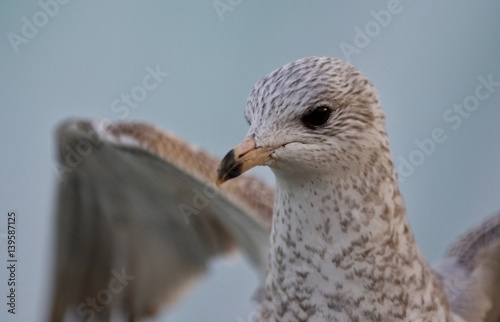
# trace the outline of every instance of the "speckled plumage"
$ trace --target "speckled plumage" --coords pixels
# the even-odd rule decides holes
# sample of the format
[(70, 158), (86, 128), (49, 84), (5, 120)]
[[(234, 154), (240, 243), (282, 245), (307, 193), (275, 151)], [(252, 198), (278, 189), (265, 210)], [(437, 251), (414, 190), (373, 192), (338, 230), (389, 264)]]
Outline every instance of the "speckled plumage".
[[(257, 83), (250, 94), (245, 113), (251, 125), (247, 136), (254, 139), (257, 147), (271, 147), (274, 151), (268, 164), (275, 174), (277, 182), (270, 249), (269, 270), (264, 291), (264, 300), (258, 311), (256, 321), (405, 321), (411, 322), (460, 321), (458, 317), (453, 318), (441, 280), (435, 275), (418, 250), (406, 218), (405, 205), (398, 188), (396, 175), (391, 158), (384, 117), (374, 86), (358, 71), (347, 63), (329, 57), (309, 57), (288, 64), (270, 74)], [(314, 129), (302, 124), (301, 117), (319, 106), (326, 106), (333, 111), (327, 123)]]
[[(153, 126), (140, 123), (102, 123), (76, 119), (61, 125), (58, 132), (57, 172), (59, 180), (57, 212), (57, 250), (51, 314), (48, 321), (87, 320), (111, 321), (113, 312), (120, 310), (131, 321), (152, 316), (162, 308), (175, 302), (196, 277), (204, 273), (210, 260), (239, 248), (246, 253), (259, 271), (267, 274), (261, 303), (254, 317), (259, 322), (334, 321), (407, 321), (500, 322), (500, 212), (458, 240), (444, 259), (431, 268), (419, 253), (409, 227), (391, 159), (384, 118), (374, 87), (361, 73), (347, 63), (329, 57), (309, 57), (284, 66), (259, 81), (250, 94), (245, 115), (251, 124), (247, 139), (225, 157), (218, 168), (219, 159)], [(108, 287), (117, 269), (133, 277), (112, 301), (93, 311), (87, 300)], [(224, 182), (259, 164), (271, 166), (277, 180), (276, 191), (257, 178), (245, 175), (218, 188), (213, 181)], [(326, 124), (317, 127), (303, 126), (302, 117), (318, 106), (327, 106), (332, 112)]]

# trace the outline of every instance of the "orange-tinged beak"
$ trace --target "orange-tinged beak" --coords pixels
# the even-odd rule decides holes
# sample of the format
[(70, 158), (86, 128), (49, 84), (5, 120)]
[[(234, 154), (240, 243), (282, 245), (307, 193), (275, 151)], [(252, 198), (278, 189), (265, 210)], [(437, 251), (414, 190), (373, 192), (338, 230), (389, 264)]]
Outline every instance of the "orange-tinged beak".
[(256, 147), (255, 139), (253, 137), (249, 137), (235, 147), (235, 148), (228, 152), (221, 162), (217, 170), (217, 177), (216, 184), (219, 185), (231, 179), (238, 177), (243, 173), (256, 166), (265, 164), (272, 159), (270, 156), (273, 153), (274, 149), (269, 147)]

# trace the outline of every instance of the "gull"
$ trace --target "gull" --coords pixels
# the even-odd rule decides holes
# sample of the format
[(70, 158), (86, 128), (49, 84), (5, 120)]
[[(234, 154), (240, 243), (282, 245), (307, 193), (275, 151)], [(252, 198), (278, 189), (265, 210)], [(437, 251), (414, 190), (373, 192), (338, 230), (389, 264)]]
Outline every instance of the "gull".
[[(253, 316), (255, 321), (315, 321), (500, 322), (500, 213), (491, 217), (459, 238), (441, 260), (432, 266), (427, 263), (418, 248), (408, 222), (390, 152), (384, 116), (375, 87), (351, 64), (329, 57), (307, 57), (285, 65), (266, 76), (255, 85), (248, 98), (245, 115), (250, 125), (246, 138), (225, 156), (222, 161), (168, 133), (149, 125), (138, 123), (104, 123), (76, 120), (65, 123), (58, 130), (58, 175), (60, 179), (57, 216), (58, 222), (57, 256), (51, 321), (61, 321), (66, 317), (110, 319), (113, 312), (119, 310), (131, 321), (153, 315), (162, 307), (172, 305), (204, 271), (212, 258), (242, 250), (251, 260), (262, 277), (258, 308)], [(269, 166), (277, 179), (273, 189), (245, 172), (258, 165)]]

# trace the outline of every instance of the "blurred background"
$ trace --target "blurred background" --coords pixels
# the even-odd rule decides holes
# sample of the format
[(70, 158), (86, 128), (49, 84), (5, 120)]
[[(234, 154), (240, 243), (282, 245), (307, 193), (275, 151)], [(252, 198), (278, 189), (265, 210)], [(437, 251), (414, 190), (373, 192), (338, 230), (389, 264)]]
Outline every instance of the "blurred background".
[[(292, 60), (311, 55), (328, 55), (351, 61), (378, 87), (386, 114), (392, 150), (401, 180), (401, 188), (407, 202), (409, 218), (422, 251), (431, 262), (439, 258), (451, 242), (468, 228), (500, 208), (500, 3), (493, 1), (318, 1), (255, 1), (243, 0), (175, 1), (113, 1), (43, 0), (39, 1), (3, 1), (0, 5), (0, 95), (1, 99), (0, 138), (0, 321), (42, 321), (47, 313), (52, 275), (54, 224), (54, 193), (56, 185), (54, 129), (62, 120), (72, 117), (125, 121), (140, 120), (165, 128), (221, 157), (245, 136), (247, 128), (243, 113), (247, 95), (254, 83), (267, 73)], [(181, 322), (202, 321), (247, 321), (253, 307), (250, 300), (258, 279), (245, 259), (214, 260), (209, 273), (173, 310), (163, 313), (153, 321)], [(6, 227), (8, 211), (15, 211), (18, 216), (17, 231), (17, 308), (15, 316), (7, 313)], [(143, 90), (137, 88), (152, 70), (158, 70), (155, 88)], [(255, 173), (272, 183), (272, 173), (259, 168)]]

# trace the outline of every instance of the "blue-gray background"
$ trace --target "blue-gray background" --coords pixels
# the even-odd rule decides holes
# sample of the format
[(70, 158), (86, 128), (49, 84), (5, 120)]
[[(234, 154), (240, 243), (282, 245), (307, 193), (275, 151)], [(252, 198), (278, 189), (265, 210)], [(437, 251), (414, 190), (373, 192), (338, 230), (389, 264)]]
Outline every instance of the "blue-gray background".
[[(500, 88), (496, 86), (487, 98), (454, 129), (459, 114), (449, 110), (475, 92), (480, 76), (500, 82), (500, 3), (493, 1), (401, 1), (394, 14), (381, 25), (370, 11), (390, 10), (392, 1), (251, 1), (247, 0), (195, 1), (71, 1), (59, 7), (58, 12), (44, 23), (41, 4), (35, 1), (4, 1), (0, 6), (0, 99), (1, 105), (0, 134), (0, 233), (5, 233), (6, 213), (14, 209), (18, 215), (18, 304), (16, 316), (7, 314), (6, 298), (5, 239), (0, 239), (0, 321), (41, 321), (46, 313), (51, 278), (54, 194), (57, 179), (54, 170), (54, 129), (61, 120), (73, 116), (100, 119), (142, 120), (166, 128), (220, 156), (245, 136), (247, 126), (242, 115), (246, 97), (252, 85), (261, 77), (284, 63), (309, 55), (328, 55), (350, 60), (372, 80), (378, 88), (387, 116), (392, 151), (398, 165), (402, 159), (423, 162), (410, 173), (404, 169), (406, 177), (401, 187), (407, 201), (409, 218), (424, 254), (431, 261), (438, 259), (451, 241), (467, 228), (500, 208)], [(163, 313), (157, 321), (247, 321), (252, 306), (249, 300), (257, 280), (245, 260), (214, 261), (209, 276), (201, 281), (172, 311)], [(129, 113), (114, 113), (110, 103), (141, 83), (148, 66), (157, 66), (170, 75)], [(415, 140), (429, 139), (435, 128), (442, 128), (447, 141), (437, 144), (435, 151), (419, 160)], [(38, 12), (38, 33), (24, 43), (13, 46), (8, 37), (23, 36), (23, 17), (32, 22)], [(347, 55), (341, 49), (357, 45), (361, 47)], [(256, 171), (272, 183), (270, 171)], [(369, 33), (366, 39), (359, 39), (358, 30)], [(455, 117), (453, 123), (443, 117)]]

